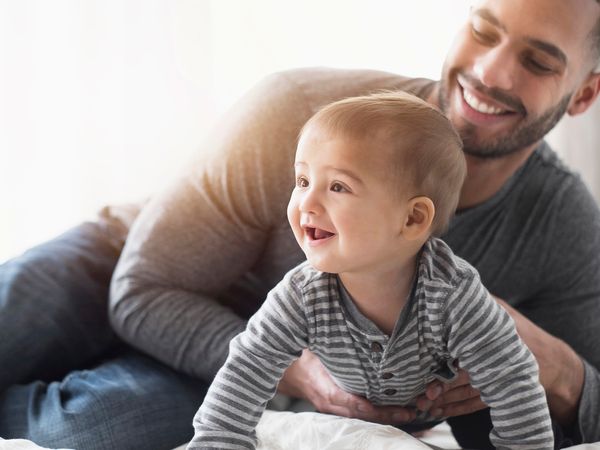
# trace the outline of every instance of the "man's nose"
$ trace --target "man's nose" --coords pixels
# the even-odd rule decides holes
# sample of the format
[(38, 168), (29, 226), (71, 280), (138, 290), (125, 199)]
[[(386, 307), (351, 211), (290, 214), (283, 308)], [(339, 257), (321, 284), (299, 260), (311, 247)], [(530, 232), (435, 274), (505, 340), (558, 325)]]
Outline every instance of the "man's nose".
[(515, 72), (515, 61), (509, 54), (508, 49), (502, 46), (497, 46), (478, 56), (475, 61), (473, 69), (474, 73), (481, 83), (487, 87), (500, 89), (505, 91), (509, 91), (513, 89)]

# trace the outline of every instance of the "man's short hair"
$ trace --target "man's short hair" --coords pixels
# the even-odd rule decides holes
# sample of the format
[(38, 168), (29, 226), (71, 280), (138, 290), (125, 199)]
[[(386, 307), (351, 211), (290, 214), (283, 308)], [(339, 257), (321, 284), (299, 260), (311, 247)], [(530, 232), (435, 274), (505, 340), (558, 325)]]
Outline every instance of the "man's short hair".
[(329, 104), (317, 112), (303, 127), (300, 136), (313, 126), (320, 131), (333, 136), (340, 135), (366, 143), (365, 150), (371, 152), (373, 158), (390, 158), (389, 169), (383, 176), (388, 176), (392, 189), (407, 188), (416, 196), (423, 195), (431, 199), (436, 209), (431, 232), (438, 237), (445, 231), (456, 209), (466, 173), (466, 163), (460, 138), (448, 118), (432, 105), (408, 93), (387, 91), (365, 96), (349, 98)]

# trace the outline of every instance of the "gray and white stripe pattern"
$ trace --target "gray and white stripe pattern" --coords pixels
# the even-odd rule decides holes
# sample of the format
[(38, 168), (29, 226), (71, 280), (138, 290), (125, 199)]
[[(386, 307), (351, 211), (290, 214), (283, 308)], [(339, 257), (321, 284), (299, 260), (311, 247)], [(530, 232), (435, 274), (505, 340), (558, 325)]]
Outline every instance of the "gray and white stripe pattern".
[(453, 254), (441, 240), (430, 239), (423, 248), (412, 294), (391, 336), (386, 335), (357, 310), (336, 275), (316, 271), (306, 262), (295, 268), (271, 291), (262, 307), (250, 320), (246, 330), (231, 341), (229, 357), (217, 375), (194, 419), (195, 435), (188, 449), (235, 449), (256, 448), (255, 428), (268, 401), (274, 395), (278, 381), (287, 367), (307, 348), (317, 354), (336, 381), (346, 391), (363, 396), (378, 405), (411, 405), (432, 379), (451, 380), (454, 375), (454, 360), (469, 372), (473, 386), (480, 390), (482, 398), (490, 407), (494, 427), (490, 436), (492, 443), (501, 449), (553, 449), (553, 435), (544, 391), (538, 380), (537, 362), (517, 335), (511, 318), (491, 297), (483, 286), (475, 269)]

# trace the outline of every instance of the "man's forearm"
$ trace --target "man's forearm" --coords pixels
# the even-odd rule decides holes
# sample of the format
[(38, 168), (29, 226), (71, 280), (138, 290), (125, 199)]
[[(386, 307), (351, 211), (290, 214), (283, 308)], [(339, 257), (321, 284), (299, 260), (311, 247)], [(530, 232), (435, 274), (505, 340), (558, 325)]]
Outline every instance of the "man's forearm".
[[(555, 381), (550, 386), (546, 388), (547, 399), (553, 417), (563, 426), (569, 426), (577, 420), (577, 413), (578, 409), (584, 382), (584, 368), (583, 363), (580, 358), (568, 344), (550, 335), (554, 342), (546, 344), (550, 349), (550, 357), (552, 361), (549, 360), (544, 363), (547, 365), (551, 364), (555, 366), (552, 370), (557, 374)], [(538, 362), (547, 355), (538, 357)]]

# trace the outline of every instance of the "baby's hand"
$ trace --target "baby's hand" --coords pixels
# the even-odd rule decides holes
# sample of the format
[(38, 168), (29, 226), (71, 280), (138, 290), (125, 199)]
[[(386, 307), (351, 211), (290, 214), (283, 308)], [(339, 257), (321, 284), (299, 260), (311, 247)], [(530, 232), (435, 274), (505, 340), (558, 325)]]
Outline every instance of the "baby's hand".
[(471, 386), (468, 373), (464, 369), (459, 369), (458, 375), (454, 381), (450, 383), (445, 383), (438, 381), (431, 382), (427, 387), (425, 393), (417, 398), (416, 404), (418, 409), (422, 411), (429, 411), (430, 416), (439, 418), (444, 417), (450, 417), (468, 414), (488, 407), (481, 399), (479, 391)]
[(412, 421), (416, 415), (414, 409), (391, 406), (376, 406), (364, 398), (344, 391), (336, 384), (319, 359), (310, 350), (304, 350), (302, 356), (288, 368), (278, 386), (278, 391), (284, 394), (305, 399), (311, 402), (319, 412), (338, 415), (343, 417), (356, 418), (377, 423), (398, 425)]

